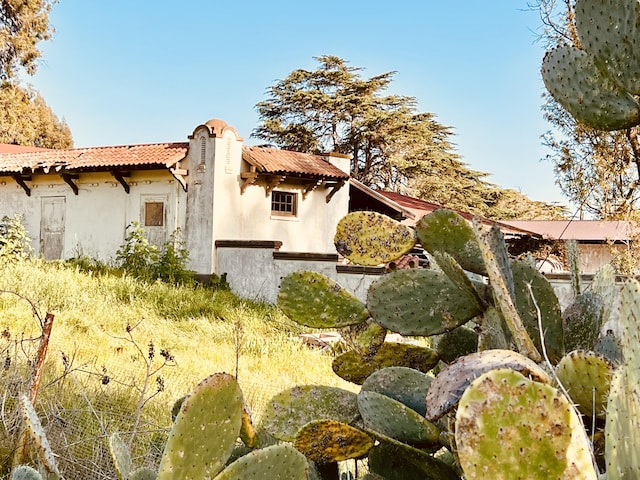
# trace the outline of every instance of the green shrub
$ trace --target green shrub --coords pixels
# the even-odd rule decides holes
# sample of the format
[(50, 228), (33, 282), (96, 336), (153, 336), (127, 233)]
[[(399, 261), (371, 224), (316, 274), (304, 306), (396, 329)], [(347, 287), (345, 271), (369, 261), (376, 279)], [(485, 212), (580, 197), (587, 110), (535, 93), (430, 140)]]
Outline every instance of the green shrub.
[(21, 215), (16, 214), (11, 217), (5, 215), (0, 221), (0, 261), (19, 261), (27, 259), (31, 256), (32, 250), (26, 228), (23, 223)]

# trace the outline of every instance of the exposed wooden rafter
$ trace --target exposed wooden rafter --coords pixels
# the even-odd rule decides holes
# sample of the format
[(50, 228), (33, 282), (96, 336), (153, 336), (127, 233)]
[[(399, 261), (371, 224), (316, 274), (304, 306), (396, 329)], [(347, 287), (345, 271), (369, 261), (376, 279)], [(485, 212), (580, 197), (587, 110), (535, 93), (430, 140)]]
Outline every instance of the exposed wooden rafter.
[(269, 197), (272, 191), (281, 183), (286, 179), (286, 176), (282, 175), (283, 176), (268, 176), (266, 177), (265, 194), (266, 197)]
[(77, 174), (62, 173), (61, 176), (64, 181), (70, 186), (75, 195), (78, 195), (79, 191), (77, 185), (73, 181), (79, 179), (79, 175)]
[(130, 177), (131, 173), (130, 172), (112, 171), (111, 170), (111, 175), (121, 184), (127, 194), (131, 193), (130, 192), (130, 187), (129, 185), (125, 179), (125, 177)]
[(241, 172), (240, 176), (243, 181), (241, 188), (241, 194), (245, 194), (244, 193), (248, 187), (256, 182), (258, 175), (256, 171), (256, 166), (251, 166), (249, 171), (245, 172)]
[(334, 195), (345, 185), (345, 180), (339, 180), (333, 187), (326, 197), (326, 203), (329, 203)]
[(186, 176), (188, 175), (188, 170), (186, 169), (170, 167), (169, 170), (176, 180), (181, 184), (184, 191), (186, 192), (187, 190)]
[(305, 184), (303, 188), (303, 191), (302, 196), (303, 200), (306, 199), (307, 195), (312, 192), (322, 184), (322, 180), (318, 179), (318, 180), (311, 181)]
[(31, 181), (32, 177), (29, 175), (16, 174), (12, 175), (12, 177), (20, 187), (22, 187), (25, 192), (27, 196), (31, 196), (31, 188), (24, 182), (28, 181)]

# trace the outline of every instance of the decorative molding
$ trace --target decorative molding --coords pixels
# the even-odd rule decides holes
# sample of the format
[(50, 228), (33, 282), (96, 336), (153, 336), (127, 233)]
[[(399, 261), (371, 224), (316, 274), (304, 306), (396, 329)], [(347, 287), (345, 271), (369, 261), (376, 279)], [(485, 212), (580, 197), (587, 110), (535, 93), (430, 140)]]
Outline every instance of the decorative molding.
[(250, 171), (246, 172), (241, 172), (240, 176), (243, 181), (241, 185), (241, 194), (243, 194), (249, 186), (253, 184), (257, 181), (258, 175), (256, 171), (254, 166), (251, 166)]
[(272, 191), (281, 183), (285, 181), (286, 177), (287, 176), (281, 175), (283, 176), (267, 176), (265, 177), (267, 182), (265, 186), (265, 197), (269, 197)]
[(336, 273), (352, 274), (367, 275), (384, 275), (386, 270), (385, 267), (377, 267), (354, 265), (336, 265)]
[(303, 190), (302, 196), (303, 200), (306, 199), (307, 195), (312, 192), (322, 184), (322, 180), (320, 178), (319, 180), (315, 180), (307, 183), (304, 185)]
[(281, 241), (266, 240), (262, 241), (242, 240), (216, 240), (215, 244), (216, 248), (251, 248), (270, 249), (279, 250), (282, 245)]
[(284, 260), (307, 261), (313, 261), (328, 262), (337, 263), (338, 259), (338, 254), (323, 254), (317, 253), (295, 252), (273, 252), (273, 258), (277, 260)]

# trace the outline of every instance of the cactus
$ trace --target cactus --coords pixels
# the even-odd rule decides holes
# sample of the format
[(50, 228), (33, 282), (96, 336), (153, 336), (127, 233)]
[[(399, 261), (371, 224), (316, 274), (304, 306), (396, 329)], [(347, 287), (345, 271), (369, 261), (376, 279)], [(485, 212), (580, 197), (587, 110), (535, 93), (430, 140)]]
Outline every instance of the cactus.
[(373, 440), (370, 436), (358, 429), (347, 424), (333, 420), (316, 420), (305, 425), (298, 432), (295, 439), (294, 446), (310, 460), (319, 464), (324, 464), (365, 457), (374, 444)]
[(57, 477), (61, 477), (58, 469), (54, 454), (51, 448), (39, 418), (29, 398), (25, 395), (20, 395), (20, 401), (23, 424), (23, 434), (20, 435), (20, 439), (14, 457), (14, 464), (19, 465), (25, 461), (28, 447), (32, 447), (36, 452), (46, 470)]
[(415, 411), (420, 415), (424, 416), (426, 412), (426, 403), (425, 399), (433, 377), (412, 368), (395, 366), (381, 369), (371, 374), (362, 384), (361, 391), (370, 391), (385, 395), (398, 401)]
[(428, 420), (435, 421), (453, 409), (469, 385), (477, 378), (488, 371), (507, 368), (524, 374), (541, 382), (549, 383), (551, 380), (548, 374), (534, 362), (520, 354), (507, 350), (487, 350), (462, 357), (442, 370), (431, 384), (426, 397), (427, 410), (425, 415)]
[(441, 333), (456, 328), (478, 315), (481, 311), (473, 300), (461, 294), (460, 290), (442, 273), (425, 269), (408, 269), (393, 272), (384, 276), (371, 285), (368, 296), (367, 306), (375, 321), (392, 331), (405, 335), (416, 335), (427, 336)]
[(119, 480), (127, 480), (133, 469), (133, 466), (130, 452), (128, 447), (117, 432), (109, 436), (109, 451)]
[(220, 474), (215, 477), (216, 480), (245, 480), (251, 478), (262, 478), (266, 480), (279, 480), (306, 479), (309, 467), (306, 457), (290, 445), (275, 445), (253, 451), (242, 457), (225, 468)]
[(242, 394), (234, 377), (226, 373), (213, 374), (201, 382), (183, 403), (167, 441), (158, 471), (158, 480), (183, 479), (192, 479), (216, 476), (222, 469), (233, 448), (240, 431), (242, 420)]
[(608, 399), (605, 432), (605, 455), (607, 463), (607, 480), (613, 480), (635, 478), (640, 470), (640, 397), (637, 390), (640, 380), (640, 342), (638, 336), (638, 325), (640, 321), (640, 284), (635, 280), (631, 280), (624, 285), (621, 294), (621, 305), (619, 321), (621, 331), (620, 344), (625, 362), (616, 370), (611, 385), (611, 391)]
[(27, 465), (19, 465), (13, 469), (11, 476), (11, 480), (42, 480), (42, 477), (38, 471)]
[(127, 479), (128, 480), (156, 480), (157, 476), (156, 472), (150, 469), (145, 467), (141, 467), (131, 472)]
[(611, 379), (613, 375), (614, 367), (613, 363), (604, 357), (596, 353), (582, 350), (576, 350), (563, 357), (556, 367), (556, 375), (581, 413), (589, 417), (605, 418), (607, 399), (609, 394)]
[(437, 339), (436, 348), (438, 355), (443, 362), (450, 363), (463, 356), (478, 351), (479, 341), (479, 336), (476, 331), (466, 326), (460, 326), (453, 330), (444, 333)]
[(575, 297), (574, 301), (563, 313), (563, 318), (565, 338), (565, 345), (568, 351), (583, 349), (584, 350), (593, 350), (598, 340), (603, 321), (603, 301), (601, 297), (591, 292), (586, 292)]
[(459, 264), (462, 268), (474, 273), (485, 274), (486, 270), (475, 234), (465, 219), (453, 211), (445, 209), (439, 209), (423, 217), (416, 225), (416, 231), (421, 245), (431, 254), (438, 251), (450, 254)]
[(575, 412), (565, 397), (551, 386), (532, 381), (515, 371), (500, 369), (490, 371), (477, 378), (465, 391), (460, 400), (456, 415), (455, 434), (458, 457), (466, 478), (489, 478), (497, 480), (522, 478), (535, 479), (597, 479), (596, 471), (592, 463), (587, 437)]
[(545, 55), (541, 70), (544, 83), (551, 95), (578, 120), (595, 128), (605, 130), (616, 130), (630, 128), (640, 123), (640, 105), (633, 96), (640, 93), (640, 31), (639, 27), (640, 9), (634, 0), (577, 0), (575, 7), (576, 29), (583, 49), (568, 45), (556, 47)]
[(357, 298), (330, 279), (319, 273), (313, 272), (294, 272), (283, 278), (278, 297), (278, 304), (286, 315), (303, 325), (318, 328), (336, 328), (360, 323), (365, 321), (370, 315), (363, 304)]
[(341, 219), (337, 226), (334, 240), (337, 251), (346, 258), (360, 265), (373, 266), (394, 261), (410, 251), (416, 243), (416, 234), (413, 229), (398, 222), (392, 220), (388, 217), (374, 212), (362, 212), (350, 213)]
[(383, 442), (371, 449), (368, 458), (369, 467), (371, 471), (387, 480), (459, 480), (457, 473), (447, 465), (436, 458), (419, 451), (411, 450), (400, 445)]
[(386, 396), (375, 392), (361, 390), (357, 397), (359, 410), (366, 428), (373, 433), (378, 433), (416, 447), (425, 447), (437, 444), (440, 432), (438, 428), (418, 413), (398, 401)]
[(345, 352), (333, 360), (332, 367), (334, 372), (343, 379), (356, 384), (361, 384), (373, 373), (382, 368), (394, 366), (402, 366), (412, 368), (424, 372), (431, 370), (438, 363), (439, 358), (436, 352), (429, 348), (415, 345), (387, 342), (374, 353), (376, 354), (364, 356), (352, 351)]
[(279, 440), (293, 442), (299, 430), (308, 423), (319, 419), (334, 420), (344, 423), (349, 424), (355, 421), (359, 415), (356, 397), (355, 393), (335, 387), (306, 385), (294, 387), (279, 393), (270, 400), (263, 413), (261, 427)]

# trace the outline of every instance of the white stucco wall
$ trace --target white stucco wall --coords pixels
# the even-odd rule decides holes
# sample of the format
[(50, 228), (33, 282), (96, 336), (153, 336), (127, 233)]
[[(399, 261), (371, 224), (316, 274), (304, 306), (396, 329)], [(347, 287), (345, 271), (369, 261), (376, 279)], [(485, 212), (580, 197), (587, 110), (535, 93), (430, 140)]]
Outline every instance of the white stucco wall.
[(31, 197), (10, 178), (2, 179), (0, 183), (0, 216), (23, 215), (26, 228), (31, 239), (35, 255), (40, 256), (41, 249), (42, 204), (47, 198), (56, 197), (64, 199), (64, 230), (62, 240), (62, 258), (69, 258), (79, 254), (88, 255), (104, 261), (114, 260), (116, 251), (124, 240), (126, 226), (135, 221), (141, 221), (142, 204), (145, 198), (166, 198), (166, 229), (168, 235), (180, 226), (180, 218), (184, 218), (182, 202), (181, 187), (168, 172), (150, 171), (146, 172), (134, 172), (126, 179), (130, 186), (130, 194), (126, 193), (121, 185), (109, 173), (84, 173), (74, 182), (78, 188), (78, 195), (56, 174), (34, 175), (28, 184), (31, 188)]

